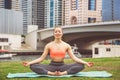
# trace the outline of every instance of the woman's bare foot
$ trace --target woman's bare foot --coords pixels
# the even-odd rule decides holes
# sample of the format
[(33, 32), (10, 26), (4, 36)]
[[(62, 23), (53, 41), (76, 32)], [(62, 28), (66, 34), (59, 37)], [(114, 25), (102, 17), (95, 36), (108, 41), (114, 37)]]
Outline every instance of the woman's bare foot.
[(48, 73), (46, 74), (51, 75), (55, 75), (57, 73), (55, 72), (48, 71)]
[(66, 75), (67, 73), (67, 71), (62, 72), (58, 71), (56, 72), (56, 76)]
[(62, 72), (58, 71), (53, 72), (49, 71), (48, 70), (48, 75), (57, 76), (66, 75), (67, 73), (67, 71)]

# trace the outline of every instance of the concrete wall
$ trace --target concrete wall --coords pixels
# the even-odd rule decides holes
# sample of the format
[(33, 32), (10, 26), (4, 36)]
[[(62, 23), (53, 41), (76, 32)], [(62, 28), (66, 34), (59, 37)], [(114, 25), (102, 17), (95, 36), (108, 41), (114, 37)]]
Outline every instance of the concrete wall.
[(31, 47), (32, 48), (36, 50), (37, 50), (37, 32), (35, 31), (31, 32), (30, 33), (26, 35), (25, 39), (25, 43)]
[(7, 34), (0, 34), (0, 39), (5, 38), (9, 40), (6, 42), (0, 41), (0, 47), (1, 45), (3, 50), (4, 48), (3, 49), (4, 46), (8, 47), (9, 50), (15, 50), (21, 47), (21, 35)]
[(28, 25), (27, 33), (29, 33), (33, 31), (38, 30), (38, 25)]
[[(120, 45), (94, 45), (92, 49), (93, 50), (92, 57), (95, 58), (108, 57), (120, 57)], [(98, 51), (96, 51), (97, 52), (99, 53), (97, 54), (95, 54), (95, 49), (96, 48), (98, 48)]]

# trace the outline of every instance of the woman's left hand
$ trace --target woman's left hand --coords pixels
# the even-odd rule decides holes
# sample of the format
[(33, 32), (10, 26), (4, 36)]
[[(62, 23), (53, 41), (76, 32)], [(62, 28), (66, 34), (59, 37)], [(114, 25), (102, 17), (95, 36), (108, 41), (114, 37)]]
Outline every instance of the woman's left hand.
[(87, 62), (87, 64), (85, 64), (89, 67), (91, 67), (95, 64), (92, 62)]
[(22, 65), (25, 66), (29, 66), (30, 65), (29, 62), (22, 62)]

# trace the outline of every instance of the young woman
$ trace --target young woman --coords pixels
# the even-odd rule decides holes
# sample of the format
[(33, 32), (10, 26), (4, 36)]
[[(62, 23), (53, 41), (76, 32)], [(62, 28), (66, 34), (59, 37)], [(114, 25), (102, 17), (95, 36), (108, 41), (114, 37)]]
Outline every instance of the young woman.
[[(73, 53), (70, 45), (62, 40), (63, 32), (61, 27), (56, 27), (54, 30), (54, 41), (51, 42), (46, 45), (43, 53), (41, 57), (37, 59), (30, 62), (23, 62), (23, 65), (26, 66), (30, 66), (30, 69), (35, 72), (39, 74), (45, 74), (58, 76), (63, 75), (70, 74), (74, 74), (79, 72), (84, 69), (84, 65), (88, 65), (86, 66), (90, 67), (94, 64), (91, 62), (86, 62), (76, 57)], [(76, 63), (70, 64), (64, 64), (64, 59), (67, 52), (69, 55)], [(51, 63), (47, 65), (42, 64), (38, 64), (43, 61), (48, 54), (49, 53), (50, 53)]]

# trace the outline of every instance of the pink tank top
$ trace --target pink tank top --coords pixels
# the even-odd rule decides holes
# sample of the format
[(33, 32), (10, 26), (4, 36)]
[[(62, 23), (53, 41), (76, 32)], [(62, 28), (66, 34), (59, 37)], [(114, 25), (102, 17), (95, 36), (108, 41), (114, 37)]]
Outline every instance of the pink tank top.
[(55, 48), (51, 47), (50, 50), (50, 57), (53, 58), (59, 57), (64, 58), (66, 54), (66, 50), (65, 49), (59, 50)]

